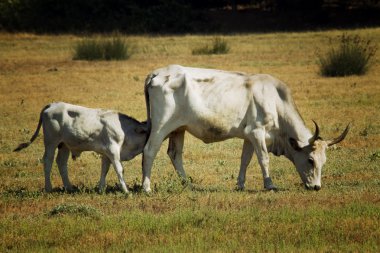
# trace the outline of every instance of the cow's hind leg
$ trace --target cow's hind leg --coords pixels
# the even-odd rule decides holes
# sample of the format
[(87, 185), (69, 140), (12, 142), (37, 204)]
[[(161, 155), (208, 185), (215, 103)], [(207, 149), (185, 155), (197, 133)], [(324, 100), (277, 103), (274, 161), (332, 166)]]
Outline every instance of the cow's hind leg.
[(185, 181), (187, 180), (185, 170), (184, 172), (182, 157), (184, 142), (184, 136), (185, 132), (183, 131), (179, 131), (181, 132), (174, 132), (170, 135), (169, 139), (169, 143), (167, 153), (170, 158), (175, 169), (179, 176)]
[(151, 134), (146, 145), (145, 145), (143, 153), (142, 176), (142, 184), (143, 188), (146, 193), (150, 193), (151, 191), (150, 183), (151, 171), (153, 164), (153, 162), (156, 156), (165, 137), (153, 137), (152, 139), (152, 134)]
[(51, 177), (50, 179), (51, 174), (51, 170), (54, 159), (56, 145), (46, 145), (45, 143), (45, 151), (43, 157), (44, 170), (45, 182), (45, 191), (47, 192), (51, 192), (52, 190)]
[(145, 145), (143, 153), (143, 174), (142, 183), (144, 191), (148, 193), (151, 192), (150, 183), (151, 171), (153, 163), (154, 160), (160, 148), (162, 143), (164, 140), (175, 128), (170, 127), (165, 127), (166, 131), (154, 131), (152, 130), (149, 138), (146, 145)]
[(253, 146), (251, 142), (247, 140), (244, 140), (243, 148), (241, 157), (241, 161), (238, 179), (237, 180), (237, 186), (238, 190), (243, 190), (245, 186), (246, 174), (246, 170), (252, 158), (254, 150)]
[(109, 169), (111, 162), (108, 157), (107, 157), (103, 155), (102, 158), (101, 175), (99, 183), (99, 192), (103, 192), (106, 184), (106, 177), (109, 170)]
[(62, 144), (59, 147), (58, 154), (56, 160), (61, 177), (66, 191), (71, 192), (73, 191), (73, 187), (71, 183), (70, 182), (68, 175), (68, 166), (67, 166), (70, 153), (70, 151), (67, 147), (66, 145)]

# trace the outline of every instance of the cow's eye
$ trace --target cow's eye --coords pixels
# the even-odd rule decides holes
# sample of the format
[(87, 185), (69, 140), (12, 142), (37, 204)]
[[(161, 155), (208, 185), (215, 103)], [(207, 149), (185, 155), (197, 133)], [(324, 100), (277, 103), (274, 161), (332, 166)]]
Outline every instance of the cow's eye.
[(308, 158), (308, 163), (312, 165), (313, 167), (314, 165), (314, 159), (312, 158)]

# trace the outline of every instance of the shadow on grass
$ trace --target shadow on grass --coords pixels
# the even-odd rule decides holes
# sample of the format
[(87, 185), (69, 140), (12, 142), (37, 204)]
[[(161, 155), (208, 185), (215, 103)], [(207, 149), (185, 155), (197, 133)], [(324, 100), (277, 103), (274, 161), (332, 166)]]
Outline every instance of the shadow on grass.
[[(102, 192), (100, 192), (98, 186), (94, 187), (90, 187), (82, 185), (74, 186), (72, 190), (68, 191), (63, 187), (57, 187), (53, 188), (51, 192), (48, 193), (43, 190), (45, 189), (35, 190), (29, 190), (25, 187), (19, 187), (7, 189), (0, 193), (3, 197), (8, 197), (26, 199), (26, 198), (30, 199), (37, 198), (49, 195), (55, 195), (68, 194), (72, 195), (81, 194), (104, 194), (108, 195), (117, 194), (124, 194), (118, 184), (116, 184), (112, 186), (107, 185), (105, 190)], [(133, 194), (139, 193), (143, 192), (141, 185), (133, 185), (133, 187), (128, 190)]]
[(204, 192), (213, 193), (222, 192), (226, 193), (231, 192), (241, 192), (250, 193), (255, 194), (253, 193), (272, 192), (280, 192), (289, 191), (289, 189), (283, 188), (278, 188), (270, 190), (263, 189), (259, 190), (246, 189), (242, 190), (238, 189), (237, 188), (233, 189), (226, 188), (222, 186), (204, 186), (198, 185), (192, 184), (194, 185), (187, 185), (188, 188), (195, 192), (199, 192), (203, 193)]
[(41, 191), (30, 191), (28, 190), (24, 187), (19, 187), (21, 188), (9, 189), (5, 190), (1, 195), (5, 197), (10, 197), (22, 199), (34, 199), (40, 197), (44, 194), (44, 191), (40, 190)]
[[(94, 187), (90, 187), (82, 185), (74, 186), (72, 191), (67, 191), (62, 187), (55, 187), (50, 193), (46, 193), (43, 189), (31, 191), (24, 187), (14, 188), (5, 190), (0, 194), (4, 197), (9, 197), (23, 199), (34, 199), (50, 195), (55, 195), (68, 194), (72, 195), (87, 194), (114, 195), (119, 194), (123, 194), (121, 187), (117, 184), (113, 185), (107, 185), (104, 191), (100, 193), (98, 186)], [(225, 193), (242, 192), (251, 194), (255, 194), (268, 192), (284, 192), (289, 191), (289, 189), (283, 188), (278, 188), (275, 190), (268, 190), (264, 189), (260, 190), (244, 189), (246, 190), (230, 189), (226, 188), (222, 186), (204, 186), (193, 184), (184, 184), (180, 190), (171, 192), (162, 191), (158, 190), (154, 190), (153, 194), (156, 193), (166, 193), (168, 196), (182, 194), (186, 189), (193, 192), (204, 193)], [(145, 194), (142, 186), (138, 184), (134, 184), (129, 188), (129, 192), (134, 195), (137, 194)]]
[[(120, 184), (116, 184), (114, 185), (106, 185), (105, 189), (101, 192), (98, 186), (94, 187), (90, 187), (83, 185), (74, 186), (72, 191), (67, 191), (66, 192), (64, 188), (58, 188), (57, 191), (58, 193), (79, 194), (103, 194), (107, 195), (116, 194), (123, 194), (122, 188), (118, 185)], [(135, 194), (143, 192), (142, 187), (142, 186), (137, 184), (133, 184), (132, 187), (128, 187), (129, 192), (133, 194)]]

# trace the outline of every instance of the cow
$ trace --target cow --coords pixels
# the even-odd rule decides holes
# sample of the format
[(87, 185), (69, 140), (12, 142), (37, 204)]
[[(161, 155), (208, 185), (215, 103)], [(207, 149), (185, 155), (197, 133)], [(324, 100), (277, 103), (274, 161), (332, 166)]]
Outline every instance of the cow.
[(68, 177), (67, 164), (70, 153), (70, 151), (74, 160), (84, 151), (94, 151), (102, 155), (101, 175), (99, 183), (99, 190), (103, 191), (105, 184), (105, 179), (111, 163), (115, 169), (121, 188), (124, 193), (128, 193), (128, 189), (123, 177), (123, 169), (121, 161), (129, 161), (142, 152), (148, 136), (147, 126), (146, 121), (142, 123), (126, 115), (109, 110), (87, 108), (62, 102), (48, 104), (42, 109), (37, 128), (30, 141), (19, 145), (14, 151), (19, 151), (29, 146), (38, 136), (41, 126), (43, 126), (45, 153), (43, 157), (45, 181), (45, 192), (52, 192), (52, 187), (50, 175), (56, 149), (58, 148), (58, 153), (56, 160), (63, 183), (66, 191), (70, 192), (74, 189)]
[(281, 81), (269, 75), (263, 74), (250, 75), (243, 73), (209, 69), (193, 68), (176, 65), (171, 65), (153, 71), (147, 77), (145, 83), (145, 96), (147, 112), (147, 123), (150, 130), (150, 135), (143, 152), (143, 187), (146, 192), (151, 192), (150, 181), (152, 164), (163, 141), (169, 137), (168, 154), (175, 169), (179, 176), (186, 180), (186, 174), (183, 167), (182, 156), (185, 130), (205, 143), (222, 141), (231, 138), (239, 138), (244, 140), (242, 151), (239, 175), (237, 181), (237, 188), (242, 190), (245, 186), (246, 169), (255, 151), (262, 172), (265, 190), (277, 190), (269, 174), (269, 153), (279, 156), (283, 155), (293, 162), (306, 188), (317, 190), (321, 190), (321, 174), (322, 168), (326, 161), (326, 148), (342, 141), (346, 136), (349, 130), (349, 124), (338, 138), (328, 140), (324, 140), (320, 137), (318, 124), (314, 122), (315, 126), (314, 134), (307, 128), (295, 105), (288, 87)]

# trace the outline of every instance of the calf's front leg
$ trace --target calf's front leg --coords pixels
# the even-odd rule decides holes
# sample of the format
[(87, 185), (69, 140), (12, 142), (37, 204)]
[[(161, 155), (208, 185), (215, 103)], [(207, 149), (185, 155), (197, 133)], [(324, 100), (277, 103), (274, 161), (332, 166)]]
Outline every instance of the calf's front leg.
[(127, 186), (123, 178), (123, 168), (120, 159), (120, 146), (116, 144), (111, 144), (109, 151), (108, 157), (111, 162), (112, 163), (116, 173), (119, 180), (119, 182), (123, 192), (127, 194), (128, 193), (129, 193)]
[(104, 191), (106, 183), (106, 177), (108, 173), (111, 162), (108, 157), (107, 157), (103, 155), (102, 157), (101, 174), (99, 182), (99, 192), (102, 193)]

